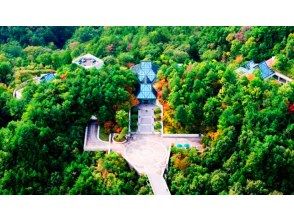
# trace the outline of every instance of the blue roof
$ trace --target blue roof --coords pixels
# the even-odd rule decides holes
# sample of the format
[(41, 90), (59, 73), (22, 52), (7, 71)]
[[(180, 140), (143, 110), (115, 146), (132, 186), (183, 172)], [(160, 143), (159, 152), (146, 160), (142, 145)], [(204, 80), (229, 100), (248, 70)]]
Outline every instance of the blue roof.
[(140, 90), (138, 95), (137, 96), (138, 99), (156, 99), (156, 97), (153, 92), (152, 89), (152, 85), (150, 84), (140, 84)]
[(245, 64), (237, 69), (235, 70), (239, 73), (247, 74), (252, 73), (257, 67), (258, 69), (258, 64), (257, 64), (252, 60), (245, 63)]
[(136, 73), (138, 77), (140, 82), (145, 82), (146, 84), (148, 79), (151, 82), (153, 82), (156, 76), (157, 68), (151, 63), (153, 62), (147, 61), (141, 61), (141, 63), (136, 65), (132, 68), (133, 72), (135, 72)]
[(264, 61), (259, 64), (258, 65), (261, 71), (261, 76), (263, 79), (267, 78), (273, 74), (275, 72), (269, 68), (265, 61)]
[(42, 82), (48, 82), (54, 79), (55, 78), (55, 74), (53, 73), (48, 73), (44, 75), (40, 78), (41, 83)]
[(253, 71), (253, 69), (257, 66), (256, 62), (255, 64), (253, 60), (249, 60), (251, 61), (246, 62), (244, 66), (247, 70), (252, 71)]

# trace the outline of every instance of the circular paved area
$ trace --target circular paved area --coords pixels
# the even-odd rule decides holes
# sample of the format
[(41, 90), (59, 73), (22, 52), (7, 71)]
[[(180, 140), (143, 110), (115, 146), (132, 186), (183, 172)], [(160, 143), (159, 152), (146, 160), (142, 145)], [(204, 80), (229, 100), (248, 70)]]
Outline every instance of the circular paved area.
[(162, 168), (164, 169), (165, 167), (166, 159), (168, 155), (168, 151), (166, 146), (159, 142), (156, 142), (147, 138), (142, 138), (144, 139), (135, 140), (130, 143), (126, 146), (125, 155), (130, 163), (137, 168), (142, 172), (147, 173), (161, 172)]

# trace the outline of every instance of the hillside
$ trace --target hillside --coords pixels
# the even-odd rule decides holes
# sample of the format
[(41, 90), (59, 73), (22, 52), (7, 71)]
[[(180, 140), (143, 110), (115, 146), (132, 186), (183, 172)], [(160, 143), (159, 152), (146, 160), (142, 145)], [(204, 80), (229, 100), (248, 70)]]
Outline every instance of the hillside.
[[(260, 63), (275, 56), (276, 61), (272, 68), (294, 79), (294, 27), (0, 27), (0, 194), (153, 194), (146, 175), (139, 175), (120, 154), (113, 152), (109, 154), (105, 152), (88, 152), (83, 149), (85, 129), (92, 115), (97, 116), (101, 131), (101, 138), (107, 141), (108, 135), (112, 133), (118, 133), (117, 140), (125, 140), (128, 123), (128, 111), (132, 111), (132, 120), (138, 121), (138, 106), (139, 101), (136, 97), (140, 86), (132, 68), (143, 60), (152, 62), (156, 68), (156, 78), (153, 84), (157, 100), (163, 107), (163, 118), (157, 110), (155, 121), (163, 120), (164, 134), (202, 134), (201, 147), (184, 149), (176, 146), (171, 147), (171, 155), (165, 176), (171, 194), (294, 194), (294, 82), (280, 84), (272, 78), (264, 80), (259, 70), (247, 75), (240, 75), (235, 70), (250, 61)], [(82, 68), (89, 64), (87, 59), (73, 63), (75, 59), (87, 54), (91, 54), (98, 59), (93, 62), (98, 68)], [(55, 76), (52, 80), (43, 79), (48, 72)], [(156, 130), (160, 131), (161, 127), (158, 123)]]

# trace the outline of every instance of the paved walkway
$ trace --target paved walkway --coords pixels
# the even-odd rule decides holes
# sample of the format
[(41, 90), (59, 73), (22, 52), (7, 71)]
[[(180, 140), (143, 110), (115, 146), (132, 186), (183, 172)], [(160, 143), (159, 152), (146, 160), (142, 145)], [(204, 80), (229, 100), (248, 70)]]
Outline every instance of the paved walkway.
[(98, 150), (107, 151), (109, 148), (109, 142), (105, 142), (98, 139), (97, 138), (98, 125), (96, 122), (92, 121), (88, 126), (86, 129), (87, 129), (87, 135), (86, 142), (84, 146), (84, 150), (88, 151), (88, 150), (92, 151), (94, 150)]
[(144, 174), (148, 174), (152, 173), (160, 175), (163, 175), (164, 171), (166, 168), (168, 163), (170, 151), (170, 147), (167, 143), (158, 142), (159, 135), (133, 135), (133, 140), (132, 140), (125, 144), (125, 149), (124, 156), (129, 162), (139, 173)]
[(123, 155), (126, 160), (136, 169), (138, 173), (147, 175), (153, 191), (154, 195), (170, 195), (167, 185), (163, 176), (165, 170), (168, 164), (170, 152), (170, 146), (168, 143), (157, 141), (161, 138), (160, 135), (141, 135), (133, 135), (133, 139), (125, 144), (125, 152)]
[(124, 145), (119, 144), (111, 143), (108, 141), (103, 141), (97, 138), (97, 135), (99, 135), (98, 131), (99, 127), (97, 123), (97, 121), (91, 121), (87, 128), (87, 137), (85, 138), (84, 149), (86, 151), (107, 151), (112, 150), (116, 152), (121, 153), (124, 151), (123, 146)]
[(154, 131), (154, 110), (155, 106), (153, 105), (143, 104), (138, 106), (139, 110), (138, 111), (138, 133), (141, 134), (152, 134)]
[(147, 175), (153, 191), (155, 195), (165, 195), (170, 194), (167, 185), (163, 176), (165, 170), (168, 164), (170, 153), (170, 146), (173, 144), (190, 144), (190, 146), (200, 146), (200, 138), (196, 138), (162, 137), (161, 135), (151, 134), (137, 134), (133, 135), (131, 140), (130, 140), (124, 144), (106, 142), (98, 139), (97, 134), (99, 128), (97, 122), (93, 120), (87, 127), (87, 134), (85, 138), (84, 150), (89, 151), (107, 151), (111, 150), (121, 154), (128, 162), (138, 173)]
[(170, 195), (170, 192), (167, 185), (165, 180), (162, 175), (154, 174), (149, 174), (147, 175), (152, 188), (155, 195)]

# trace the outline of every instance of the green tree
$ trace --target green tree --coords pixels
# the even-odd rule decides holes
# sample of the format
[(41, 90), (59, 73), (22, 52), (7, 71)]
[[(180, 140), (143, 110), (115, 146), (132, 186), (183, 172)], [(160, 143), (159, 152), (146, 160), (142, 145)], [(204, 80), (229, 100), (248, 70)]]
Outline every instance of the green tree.
[(9, 84), (11, 82), (13, 73), (12, 70), (12, 65), (11, 67), (10, 63), (6, 62), (0, 62), (0, 83)]
[(127, 112), (123, 110), (119, 110), (118, 112), (117, 110), (115, 117), (116, 121), (120, 127), (127, 127), (128, 125), (128, 114)]

